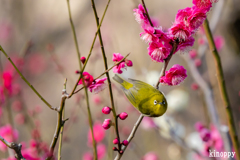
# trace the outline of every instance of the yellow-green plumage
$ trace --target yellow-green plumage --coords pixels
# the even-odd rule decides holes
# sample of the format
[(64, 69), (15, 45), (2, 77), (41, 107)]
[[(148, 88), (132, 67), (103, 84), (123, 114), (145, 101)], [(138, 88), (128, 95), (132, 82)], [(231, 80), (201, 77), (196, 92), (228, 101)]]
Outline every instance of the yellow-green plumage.
[(143, 114), (147, 116), (154, 117), (158, 117), (162, 115), (166, 112), (167, 108), (167, 103), (166, 99), (162, 93), (158, 90), (152, 86), (144, 82), (137, 80), (129, 79), (130, 82), (128, 82), (123, 79), (117, 75), (116, 75), (112, 78), (123, 86), (122, 87), (122, 88), (126, 96), (133, 106), (137, 109)]

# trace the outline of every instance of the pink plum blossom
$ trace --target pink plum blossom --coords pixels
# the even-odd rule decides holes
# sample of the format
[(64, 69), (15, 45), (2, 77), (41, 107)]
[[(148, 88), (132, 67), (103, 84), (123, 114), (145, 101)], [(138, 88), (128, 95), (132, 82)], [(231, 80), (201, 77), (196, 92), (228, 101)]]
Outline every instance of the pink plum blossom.
[[(123, 70), (122, 72), (122, 69), (126, 69), (128, 67), (126, 66), (131, 67), (133, 65), (131, 60), (128, 60), (126, 59), (117, 65), (113, 67), (113, 72), (115, 73), (122, 74)], [(121, 61), (124, 57), (119, 53), (113, 53), (113, 56), (112, 61), (116, 63), (115, 64)]]
[(146, 154), (145, 155), (142, 159), (143, 160), (159, 160), (158, 156), (153, 152), (149, 152)]
[(200, 67), (202, 63), (201, 59), (196, 59), (195, 58), (194, 63), (196, 67)]
[(94, 159), (93, 154), (89, 153), (91, 152), (86, 152), (85, 154), (84, 152), (83, 159), (84, 160), (93, 160)]
[(149, 117), (145, 117), (142, 121), (141, 125), (142, 127), (143, 128), (147, 130), (152, 129), (152, 128), (156, 127), (156, 126), (153, 120), (151, 120), (153, 119)]
[(121, 61), (124, 57), (125, 56), (123, 56), (119, 53), (113, 53), (113, 56), (112, 61), (117, 62)]
[(148, 48), (148, 53), (151, 57), (153, 61), (159, 62), (163, 62), (165, 58), (166, 59), (169, 55), (171, 50), (172, 49), (167, 47), (161, 43), (157, 42), (154, 42), (150, 43), (150, 44)]
[[(94, 79), (92, 75), (91, 75), (87, 72), (83, 72), (83, 78), (86, 86), (89, 87), (92, 83)], [(82, 84), (82, 79), (81, 79), (78, 84), (80, 84), (78, 85)]]
[(144, 32), (140, 33), (141, 38), (147, 43), (155, 42), (159, 42), (159, 40), (161, 37), (167, 39), (167, 35), (163, 32), (161, 28), (157, 29), (158, 28), (154, 28), (150, 26), (150, 27), (144, 29)]
[(211, 0), (193, 0), (192, 2), (197, 8), (202, 9), (207, 9), (209, 11), (212, 6), (212, 4)]
[(116, 66), (113, 67), (113, 72), (116, 73), (121, 74), (123, 72), (122, 69), (126, 69), (125, 62), (122, 62)]
[(207, 128), (203, 128), (200, 132), (200, 136), (204, 142), (208, 142), (209, 141), (211, 137), (211, 133), (210, 132)]
[(224, 45), (225, 42), (223, 37), (221, 36), (214, 36), (214, 40), (217, 50), (220, 51)]
[(18, 100), (14, 100), (16, 101), (13, 101), (12, 105), (12, 109), (17, 112), (21, 111), (22, 109), (22, 102)]
[(44, 56), (43, 58), (43, 55), (39, 53), (34, 54), (30, 55), (27, 65), (28, 65), (28, 68), (31, 73), (37, 75), (35, 74), (39, 74), (41, 73), (46, 69), (47, 65), (45, 58)]
[(170, 68), (170, 70), (165, 72), (165, 76), (161, 77), (160, 82), (164, 84), (170, 85), (171, 86), (180, 84), (183, 80), (187, 77), (186, 70), (184, 67), (179, 65), (180, 64), (176, 64)]
[[(105, 132), (102, 128), (101, 123), (97, 121), (97, 122), (94, 123), (93, 128), (94, 138), (97, 143), (101, 142), (104, 138), (105, 136)], [(89, 130), (88, 135), (88, 140), (91, 144), (92, 142), (92, 137), (91, 130)]]
[[(12, 142), (17, 140), (18, 138), (18, 131), (14, 129), (13, 129), (11, 125), (7, 124), (7, 125), (1, 127), (0, 130), (0, 134), (3, 138), (9, 142)], [(0, 142), (0, 150), (4, 152), (7, 150), (7, 146), (2, 142)]]
[(194, 9), (193, 13), (189, 16), (187, 20), (189, 24), (190, 29), (194, 31), (200, 27), (206, 18), (207, 16), (206, 17), (207, 10), (199, 9)]
[(147, 17), (144, 7), (143, 8), (142, 4), (139, 4), (138, 9), (134, 9), (133, 11), (134, 11), (135, 18), (138, 23), (142, 25), (143, 28), (150, 25), (150, 24)]
[(93, 98), (93, 102), (97, 105), (101, 104), (102, 103), (102, 99), (101, 96), (100, 96), (97, 94), (96, 94), (91, 98)]
[(200, 122), (196, 122), (198, 123), (195, 123), (195, 129), (199, 132), (204, 128), (206, 127)]
[(183, 24), (185, 23), (175, 23), (177, 24), (173, 24), (173, 25), (169, 30), (169, 32), (172, 36), (173, 34), (174, 39), (176, 39), (180, 41), (181, 42), (185, 41), (186, 40), (190, 37), (191, 33), (191, 31)]
[(195, 39), (193, 37), (189, 37), (189, 38), (184, 41), (185, 42), (180, 42), (177, 47), (177, 50), (175, 51), (188, 52), (190, 49), (191, 51), (191, 48), (194, 44)]
[(188, 8), (178, 10), (177, 14), (176, 15), (175, 22), (178, 23), (183, 23), (187, 25), (188, 22), (187, 21), (188, 17), (192, 14), (192, 8), (186, 7)]
[(103, 159), (105, 155), (107, 150), (105, 145), (103, 144), (98, 144), (97, 147), (97, 155), (99, 160)]
[(12, 25), (11, 27), (10, 23), (6, 22), (1, 22), (0, 25), (0, 40), (3, 40), (4, 42), (8, 40), (11, 36), (12, 32)]
[(90, 92), (93, 92), (97, 94), (98, 93), (105, 89), (107, 87), (105, 83), (103, 82), (108, 79), (107, 78), (106, 76), (105, 78), (99, 79), (97, 79), (94, 81), (93, 82), (88, 88), (89, 88)]
[(197, 51), (194, 49), (190, 51), (189, 54), (191, 59), (194, 59), (197, 55)]
[(22, 113), (18, 113), (15, 117), (15, 122), (20, 125), (23, 125), (25, 122), (25, 117)]
[(4, 87), (8, 90), (10, 91), (12, 89), (12, 85), (13, 77), (12, 73), (8, 71), (4, 71), (6, 72), (3, 72), (3, 79)]

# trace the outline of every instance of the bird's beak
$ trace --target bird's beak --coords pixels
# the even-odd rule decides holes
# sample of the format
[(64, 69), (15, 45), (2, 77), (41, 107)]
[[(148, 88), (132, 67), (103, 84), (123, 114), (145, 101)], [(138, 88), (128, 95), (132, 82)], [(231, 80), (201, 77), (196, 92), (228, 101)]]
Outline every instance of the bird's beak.
[(163, 105), (164, 103), (164, 101), (157, 104)]

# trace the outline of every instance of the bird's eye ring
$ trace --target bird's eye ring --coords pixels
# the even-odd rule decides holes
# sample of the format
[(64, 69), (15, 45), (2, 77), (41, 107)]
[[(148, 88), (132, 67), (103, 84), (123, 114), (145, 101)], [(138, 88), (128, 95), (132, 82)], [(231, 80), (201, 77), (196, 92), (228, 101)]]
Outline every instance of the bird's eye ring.
[(157, 103), (156, 99), (155, 101), (154, 99), (154, 105), (158, 104)]

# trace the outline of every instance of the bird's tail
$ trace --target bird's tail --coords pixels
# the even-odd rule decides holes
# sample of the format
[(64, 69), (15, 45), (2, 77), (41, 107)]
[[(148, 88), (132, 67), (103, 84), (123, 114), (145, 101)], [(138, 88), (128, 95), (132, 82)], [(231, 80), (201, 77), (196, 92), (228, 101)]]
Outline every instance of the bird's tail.
[(123, 84), (123, 83), (125, 80), (121, 78), (121, 77), (116, 74), (115, 74), (113, 78), (115, 81), (121, 84)]
[(126, 81), (119, 76), (115, 74), (116, 75), (112, 78), (117, 82), (120, 83), (123, 87), (124, 88), (128, 90), (129, 89), (134, 86), (133, 85), (133, 84)]

